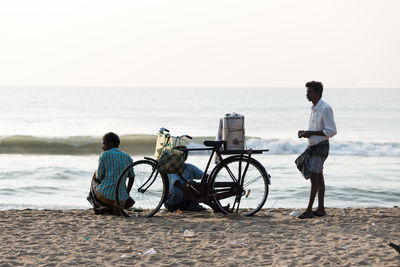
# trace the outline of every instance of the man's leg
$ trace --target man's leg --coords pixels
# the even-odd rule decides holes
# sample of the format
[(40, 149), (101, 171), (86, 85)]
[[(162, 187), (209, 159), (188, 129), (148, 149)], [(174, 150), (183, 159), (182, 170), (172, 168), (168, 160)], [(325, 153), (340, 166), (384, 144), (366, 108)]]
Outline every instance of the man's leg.
[(312, 172), (310, 176), (311, 186), (310, 193), (309, 202), (308, 206), (305, 212), (301, 214), (298, 218), (303, 219), (313, 218), (314, 216), (312, 209), (315, 198), (316, 195), (318, 190), (319, 184), (319, 180), (318, 178), (319, 174), (313, 173)]
[(322, 216), (326, 215), (324, 204), (325, 186), (323, 173), (322, 173), (318, 175), (318, 207), (315, 213), (316, 213), (317, 216)]
[(313, 173), (312, 173), (310, 177), (311, 185), (309, 201), (309, 203), (306, 211), (310, 213), (312, 212), (312, 208), (315, 198), (316, 195), (319, 187), (319, 174)]
[(185, 210), (192, 211), (205, 211), (206, 209), (206, 208), (197, 203), (189, 201), (186, 205)]

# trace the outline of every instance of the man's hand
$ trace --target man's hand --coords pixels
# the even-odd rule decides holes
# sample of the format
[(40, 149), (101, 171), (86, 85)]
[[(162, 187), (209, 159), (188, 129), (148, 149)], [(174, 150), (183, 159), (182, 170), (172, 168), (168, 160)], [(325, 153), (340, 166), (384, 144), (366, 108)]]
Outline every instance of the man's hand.
[(298, 133), (298, 137), (301, 138), (308, 138), (314, 135), (321, 136), (327, 136), (321, 131), (309, 131), (299, 130)]
[(298, 133), (298, 138), (308, 138), (314, 134), (312, 133), (314, 132), (310, 131), (299, 130)]

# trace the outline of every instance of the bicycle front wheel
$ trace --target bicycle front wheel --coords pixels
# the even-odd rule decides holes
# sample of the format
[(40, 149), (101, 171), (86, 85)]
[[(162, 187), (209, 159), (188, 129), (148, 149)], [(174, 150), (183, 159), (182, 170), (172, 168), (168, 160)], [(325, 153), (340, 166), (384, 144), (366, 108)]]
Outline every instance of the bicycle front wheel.
[(244, 216), (251, 216), (257, 213), (264, 205), (268, 195), (268, 175), (263, 166), (256, 160), (252, 158), (236, 156), (232, 156), (224, 160), (216, 166), (212, 176), (213, 186), (213, 193), (215, 202), (223, 213), (237, 213)]
[[(157, 169), (157, 164), (149, 160), (140, 160), (131, 164), (121, 173), (117, 183), (115, 195), (117, 204), (120, 208), (122, 214), (128, 217), (135, 217), (139, 216), (150, 217), (154, 215), (160, 208), (168, 194), (168, 177), (160, 174)], [(121, 190), (121, 183), (127, 181), (126, 176), (133, 170), (134, 175), (132, 188), (128, 194), (134, 199), (135, 203), (130, 209), (123, 209), (120, 204), (119, 195), (119, 190)]]

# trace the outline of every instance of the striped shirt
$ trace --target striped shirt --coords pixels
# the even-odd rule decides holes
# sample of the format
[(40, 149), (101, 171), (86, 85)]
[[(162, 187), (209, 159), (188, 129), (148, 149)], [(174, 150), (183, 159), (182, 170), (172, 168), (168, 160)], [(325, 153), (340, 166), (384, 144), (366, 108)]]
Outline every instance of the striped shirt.
[[(133, 161), (130, 155), (122, 151), (117, 148), (112, 148), (112, 149), (105, 151), (101, 154), (99, 158), (99, 162), (97, 172), (97, 179), (103, 182), (96, 187), (97, 192), (107, 199), (111, 200), (115, 200), (115, 187), (118, 180), (119, 176), (126, 167), (133, 162)], [(119, 195), (119, 199), (124, 202), (129, 196), (126, 190), (126, 175), (121, 185), (121, 189)], [(133, 168), (129, 172), (129, 177), (134, 177)]]

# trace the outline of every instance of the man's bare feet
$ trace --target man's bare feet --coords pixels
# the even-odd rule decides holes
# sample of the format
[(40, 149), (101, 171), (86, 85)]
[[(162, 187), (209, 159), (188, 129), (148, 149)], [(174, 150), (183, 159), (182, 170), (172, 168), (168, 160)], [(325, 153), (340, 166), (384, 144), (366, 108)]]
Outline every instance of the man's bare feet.
[(324, 209), (323, 211), (315, 210), (317, 211), (313, 211), (312, 214), (318, 217), (321, 217), (326, 215), (326, 213)]

